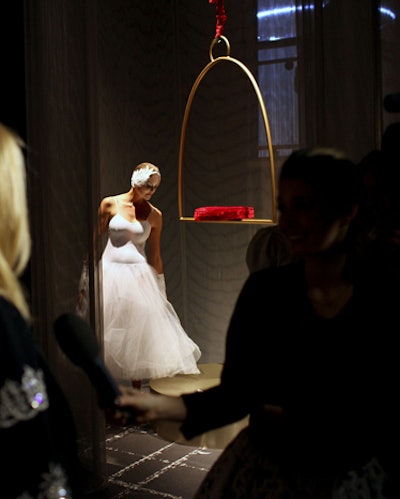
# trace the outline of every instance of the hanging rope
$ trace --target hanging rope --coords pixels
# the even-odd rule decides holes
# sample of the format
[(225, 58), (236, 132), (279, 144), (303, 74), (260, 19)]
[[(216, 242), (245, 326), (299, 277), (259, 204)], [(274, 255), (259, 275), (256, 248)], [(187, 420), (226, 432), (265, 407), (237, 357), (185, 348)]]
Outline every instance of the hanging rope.
[(224, 6), (224, 0), (209, 0), (210, 5), (211, 4), (216, 4), (216, 29), (215, 38), (218, 38), (223, 35), (224, 27), (227, 18)]

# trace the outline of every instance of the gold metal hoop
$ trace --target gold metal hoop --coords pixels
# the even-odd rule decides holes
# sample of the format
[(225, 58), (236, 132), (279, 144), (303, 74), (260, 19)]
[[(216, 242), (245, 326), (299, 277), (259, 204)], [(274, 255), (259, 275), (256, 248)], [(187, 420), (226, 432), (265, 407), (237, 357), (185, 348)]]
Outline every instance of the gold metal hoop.
[[(217, 38), (214, 38), (209, 48), (210, 61), (203, 69), (198, 76), (193, 85), (187, 101), (181, 131), (179, 157), (178, 188), (178, 199), (179, 219), (182, 221), (191, 221), (211, 223), (219, 223), (276, 224), (276, 185), (274, 156), (270, 128), (267, 113), (262, 95), (260, 89), (256, 80), (247, 67), (240, 61), (234, 58), (230, 57), (230, 45), (228, 39), (222, 35)], [(269, 169), (271, 185), (271, 207), (272, 219), (247, 219), (231, 221), (229, 220), (204, 220), (198, 221), (191, 217), (183, 216), (183, 157), (187, 125), (190, 111), (194, 97), (200, 83), (206, 74), (217, 64), (224, 61), (234, 63), (243, 71), (250, 81), (257, 96), (263, 119), (269, 154)], [(226, 44), (227, 55), (214, 58), (213, 53), (213, 49), (215, 45), (220, 39)]]

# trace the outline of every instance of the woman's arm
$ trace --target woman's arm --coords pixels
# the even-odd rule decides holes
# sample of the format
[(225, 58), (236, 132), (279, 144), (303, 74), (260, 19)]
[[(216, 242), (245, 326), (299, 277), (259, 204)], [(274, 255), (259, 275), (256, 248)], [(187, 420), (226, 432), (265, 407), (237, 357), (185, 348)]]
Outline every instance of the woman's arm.
[(109, 223), (112, 217), (115, 213), (115, 203), (112, 197), (105, 197), (101, 202), (98, 209), (97, 227), (95, 227), (93, 236), (93, 240), (95, 255), (95, 262), (97, 263), (100, 259), (103, 250), (103, 246), (102, 242), (103, 238), (107, 231)]
[[(120, 406), (128, 406), (136, 413), (136, 423), (141, 423), (161, 419), (172, 420), (182, 422), (181, 430), (185, 438), (191, 438), (204, 432), (239, 420), (246, 416), (254, 405), (259, 403), (260, 390), (252, 386), (258, 382), (262, 383), (260, 376), (254, 374), (254, 351), (259, 352), (262, 347), (262, 338), (259, 323), (265, 311), (255, 296), (262, 296), (258, 287), (254, 288), (251, 283), (247, 283), (241, 292), (229, 327), (228, 334), (227, 356), (220, 385), (211, 388), (200, 392), (195, 392), (177, 397), (172, 397), (156, 394), (143, 393), (130, 389), (124, 390), (119, 402)], [(263, 370), (263, 364), (258, 362), (257, 373)]]
[(161, 211), (153, 207), (151, 213), (149, 217), (149, 221), (151, 225), (151, 232), (147, 242), (146, 252), (148, 263), (156, 270), (157, 274), (163, 274), (163, 264), (161, 254), (161, 243), (162, 221), (162, 215)]

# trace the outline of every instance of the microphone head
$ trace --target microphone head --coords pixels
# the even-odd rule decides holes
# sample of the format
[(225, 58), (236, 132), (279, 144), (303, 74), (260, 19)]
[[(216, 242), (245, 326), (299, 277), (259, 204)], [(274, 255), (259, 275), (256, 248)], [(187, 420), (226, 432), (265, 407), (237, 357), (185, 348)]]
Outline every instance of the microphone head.
[(97, 339), (94, 332), (89, 325), (80, 317), (76, 315), (67, 313), (58, 317), (55, 321), (53, 327), (59, 345), (68, 358), (76, 365), (84, 370), (97, 392), (99, 403), (102, 408), (110, 407), (114, 407), (116, 397), (121, 394), (114, 380), (104, 364), (99, 354), (99, 349)]
[(65, 313), (56, 319), (53, 326), (58, 343), (63, 351), (73, 363), (82, 368), (99, 357), (99, 349), (97, 339), (94, 332), (88, 323), (87, 323), (80, 317), (74, 314)]
[[(62, 350), (73, 363), (84, 370), (96, 391), (98, 396), (98, 401), (101, 408), (116, 409), (115, 400), (121, 393), (115, 381), (100, 357), (98, 343), (95, 334), (90, 325), (77, 315), (65, 313), (57, 318), (53, 325), (56, 338)], [(119, 412), (123, 412), (127, 421), (134, 421), (134, 413), (128, 408), (122, 409), (118, 408)]]
[(400, 93), (395, 93), (393, 94), (389, 94), (384, 97), (384, 109), (388, 112), (395, 113), (399, 113), (400, 111)]

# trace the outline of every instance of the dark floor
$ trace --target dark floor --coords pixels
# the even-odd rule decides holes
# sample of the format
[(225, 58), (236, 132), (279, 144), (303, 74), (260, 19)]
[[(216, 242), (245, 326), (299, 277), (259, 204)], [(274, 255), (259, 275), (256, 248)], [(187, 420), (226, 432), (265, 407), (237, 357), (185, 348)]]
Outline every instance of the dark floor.
[(205, 449), (168, 441), (158, 436), (151, 426), (133, 426), (122, 428), (108, 425), (106, 429), (106, 455), (109, 484), (101, 495), (101, 499), (147, 499), (152, 498), (191, 499), (210, 468), (221, 453), (222, 449)]

